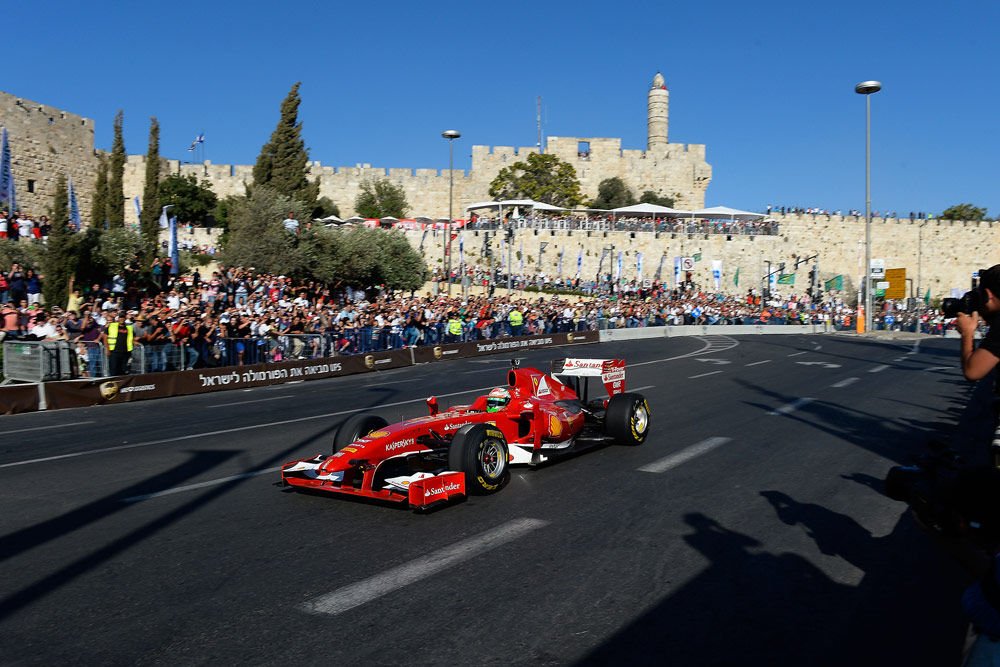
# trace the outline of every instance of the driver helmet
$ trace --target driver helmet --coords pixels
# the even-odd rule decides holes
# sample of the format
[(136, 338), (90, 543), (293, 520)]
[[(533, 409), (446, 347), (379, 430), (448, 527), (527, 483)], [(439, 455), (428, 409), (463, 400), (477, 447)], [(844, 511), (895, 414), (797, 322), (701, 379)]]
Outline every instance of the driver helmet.
[(501, 410), (509, 404), (511, 397), (509, 390), (503, 387), (496, 387), (487, 395), (487, 412), (493, 413)]

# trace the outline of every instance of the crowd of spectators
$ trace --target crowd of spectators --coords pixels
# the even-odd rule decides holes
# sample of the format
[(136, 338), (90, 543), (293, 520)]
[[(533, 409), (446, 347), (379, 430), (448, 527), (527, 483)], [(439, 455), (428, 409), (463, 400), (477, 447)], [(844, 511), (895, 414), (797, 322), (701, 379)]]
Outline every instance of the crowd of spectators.
[[(451, 284), (451, 297), (443, 280), (434, 292), (407, 295), (371, 289), (338, 288), (237, 267), (222, 267), (203, 277), (197, 269), (181, 281), (170, 275), (166, 264), (153, 291), (139, 291), (125, 270), (104, 283), (73, 289), (66, 306), (41, 304), (38, 275), (16, 264), (0, 272), (0, 324), (6, 338), (69, 341), (77, 352), (83, 376), (101, 376), (109, 326), (121, 311), (134, 330), (137, 353), (132, 360), (132, 372), (176, 370), (361, 353), (414, 346), (556, 332), (689, 324), (758, 324), (815, 323), (830, 329), (851, 329), (856, 325), (855, 310), (838, 297), (818, 304), (806, 296), (773, 292), (768, 300), (752, 290), (739, 297), (696, 288), (672, 289), (655, 282), (596, 285), (575, 280), (553, 280), (541, 274), (511, 276), (516, 289), (509, 297), (501, 282), (494, 286), (490, 274), (470, 272), (470, 280)], [(939, 334), (947, 324), (938, 312), (906, 313), (889, 310), (876, 316), (876, 326), (888, 328), (910, 327)], [(573, 292), (549, 295), (534, 291), (546, 288)]]
[(9, 210), (3, 208), (0, 212), (0, 239), (19, 240), (25, 242), (33, 241), (46, 242), (51, 232), (51, 224), (47, 216), (43, 215), (35, 222), (27, 212), (16, 210), (11, 214)]

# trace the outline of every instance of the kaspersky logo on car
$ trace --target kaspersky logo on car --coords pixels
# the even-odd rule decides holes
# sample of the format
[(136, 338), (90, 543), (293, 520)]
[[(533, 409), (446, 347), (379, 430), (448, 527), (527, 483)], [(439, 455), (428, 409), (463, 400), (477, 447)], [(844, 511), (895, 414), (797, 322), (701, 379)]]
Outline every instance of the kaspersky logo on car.
[(461, 486), (457, 483), (448, 483), (441, 487), (426, 489), (423, 497), (427, 497), (444, 494), (451, 491), (458, 491)]

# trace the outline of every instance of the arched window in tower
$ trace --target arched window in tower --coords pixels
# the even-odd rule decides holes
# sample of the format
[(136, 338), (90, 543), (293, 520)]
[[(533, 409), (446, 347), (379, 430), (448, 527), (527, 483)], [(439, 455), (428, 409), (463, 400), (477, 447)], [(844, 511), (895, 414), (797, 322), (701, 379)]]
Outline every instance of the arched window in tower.
[(578, 141), (578, 158), (585, 160), (589, 160), (590, 154), (590, 141)]

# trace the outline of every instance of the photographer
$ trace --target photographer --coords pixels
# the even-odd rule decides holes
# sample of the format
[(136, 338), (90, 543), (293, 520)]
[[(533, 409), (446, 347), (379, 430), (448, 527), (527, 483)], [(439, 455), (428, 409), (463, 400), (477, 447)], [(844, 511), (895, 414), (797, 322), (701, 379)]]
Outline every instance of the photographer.
[[(956, 314), (956, 326), (961, 336), (961, 357), (963, 374), (967, 380), (976, 381), (986, 376), (1000, 361), (1000, 326), (994, 326), (1000, 323), (1000, 267), (1000, 263), (988, 269), (980, 271), (978, 287), (963, 298), (963, 311)], [(981, 316), (990, 326), (989, 333), (974, 350), (974, 336)]]

